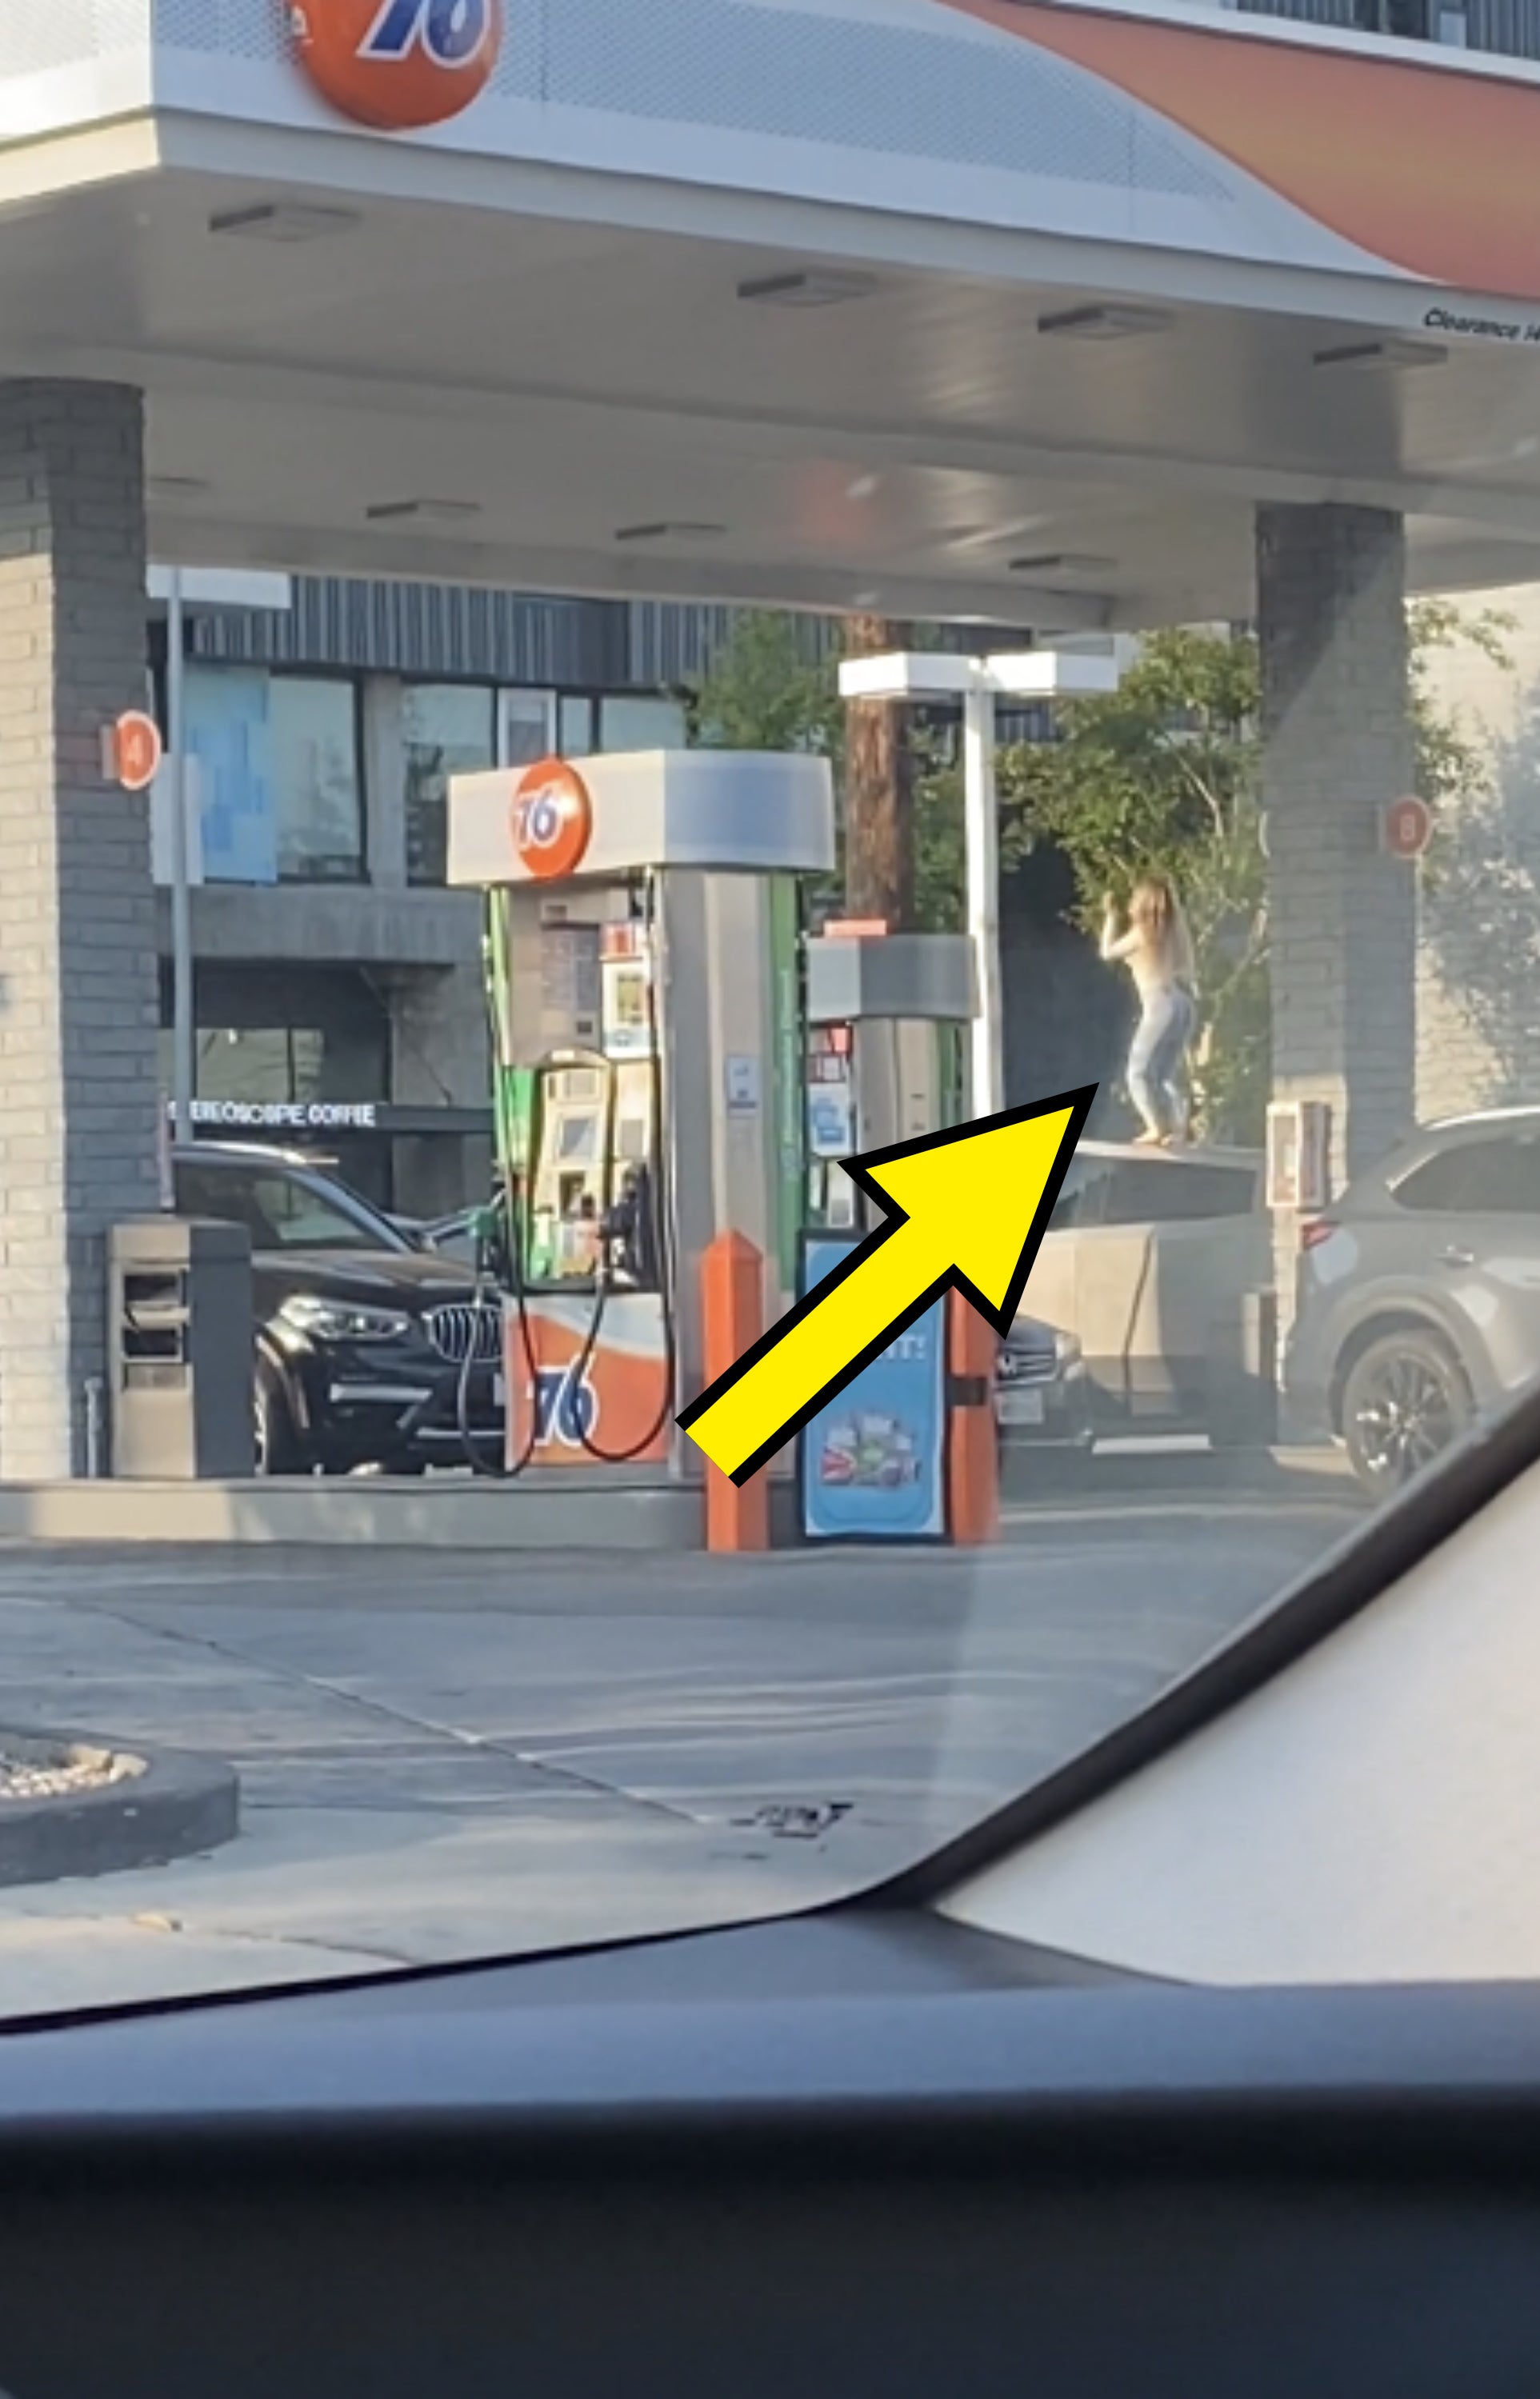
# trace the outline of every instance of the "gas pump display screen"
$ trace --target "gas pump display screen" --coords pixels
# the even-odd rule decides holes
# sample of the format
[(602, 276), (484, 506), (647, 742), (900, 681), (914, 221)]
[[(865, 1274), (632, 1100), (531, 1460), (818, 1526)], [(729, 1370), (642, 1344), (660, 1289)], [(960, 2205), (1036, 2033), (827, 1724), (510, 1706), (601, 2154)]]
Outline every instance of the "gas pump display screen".
[(561, 1160), (584, 1164), (593, 1163), (596, 1154), (597, 1133), (597, 1119), (594, 1116), (565, 1117), (560, 1123), (558, 1132), (558, 1153)]
[[(798, 1442), (798, 1474), (803, 1536), (810, 1540), (846, 1539), (940, 1540), (946, 1538), (945, 1303), (938, 1303), (904, 1333), (807, 1426)], [(823, 1281), (863, 1238), (819, 1232), (804, 1239), (801, 1287), (804, 1294)]]

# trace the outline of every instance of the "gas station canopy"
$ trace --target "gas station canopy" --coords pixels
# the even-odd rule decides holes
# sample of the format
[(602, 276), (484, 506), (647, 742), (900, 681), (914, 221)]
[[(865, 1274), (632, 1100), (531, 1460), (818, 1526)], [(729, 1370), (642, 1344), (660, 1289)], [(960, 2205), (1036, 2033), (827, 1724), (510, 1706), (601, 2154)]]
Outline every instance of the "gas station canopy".
[(1540, 577), (1540, 436), (1534, 429), (1540, 270), (1519, 200), (1540, 148), (1540, 76), (1533, 67), (1185, 7), (1161, 14), (988, 0), (526, 0), (502, 13), (484, 0), (124, 0), (58, 11), (0, 0), (0, 318), (4, 374), (128, 381), (147, 393), (152, 550), (188, 562), (440, 576), (567, 591), (704, 596), (1009, 623), (1053, 634), (1250, 613), (1255, 504), (1354, 500), (1407, 515), (1414, 584), (1444, 590)]

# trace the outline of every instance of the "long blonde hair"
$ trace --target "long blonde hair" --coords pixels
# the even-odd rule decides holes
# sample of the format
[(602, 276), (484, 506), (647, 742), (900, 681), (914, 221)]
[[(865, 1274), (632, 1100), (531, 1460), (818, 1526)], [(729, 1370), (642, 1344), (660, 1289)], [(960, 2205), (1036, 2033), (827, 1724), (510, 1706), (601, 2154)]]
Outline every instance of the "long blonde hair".
[(1129, 904), (1129, 920), (1151, 946), (1164, 952), (1169, 950), (1175, 938), (1179, 911), (1175, 890), (1169, 879), (1162, 874), (1151, 874), (1141, 878), (1131, 894)]

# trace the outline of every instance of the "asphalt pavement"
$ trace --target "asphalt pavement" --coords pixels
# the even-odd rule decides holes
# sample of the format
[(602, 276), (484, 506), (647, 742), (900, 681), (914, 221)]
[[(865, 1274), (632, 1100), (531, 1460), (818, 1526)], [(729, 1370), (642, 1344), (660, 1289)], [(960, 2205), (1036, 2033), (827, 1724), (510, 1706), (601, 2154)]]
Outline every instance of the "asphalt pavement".
[(1349, 1484), (1327, 1474), (1274, 1472), (1243, 1488), (1197, 1462), (1113, 1478), (1061, 1499), (1017, 1493), (996, 1551), (802, 1552), (745, 1560), (334, 1550), (0, 1550), (0, 1619), (10, 1725), (88, 1729), (219, 1755), (239, 1767), (245, 1803), (241, 1837), (211, 1856), (129, 1875), (0, 1891), (0, 2014), (14, 2014), (494, 1955), (769, 1914), (873, 1882), (1028, 1785), (1154, 1696), (1286, 1587), (1361, 1519)]

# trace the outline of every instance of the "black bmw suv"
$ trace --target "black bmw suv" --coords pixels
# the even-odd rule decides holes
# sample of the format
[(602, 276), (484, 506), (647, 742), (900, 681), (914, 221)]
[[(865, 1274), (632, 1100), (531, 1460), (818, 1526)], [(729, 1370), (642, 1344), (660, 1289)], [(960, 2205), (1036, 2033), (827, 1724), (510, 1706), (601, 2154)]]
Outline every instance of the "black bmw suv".
[(177, 1213), (242, 1225), (251, 1233), (256, 1322), (255, 1419), (258, 1471), (266, 1474), (375, 1471), (416, 1475), (430, 1464), (464, 1464), (458, 1390), (470, 1357), (465, 1418), (479, 1452), (493, 1457), (501, 1444), (504, 1416), (498, 1312), (481, 1306), (466, 1266), (423, 1251), (355, 1193), (300, 1155), (263, 1147), (201, 1142), (172, 1153)]

